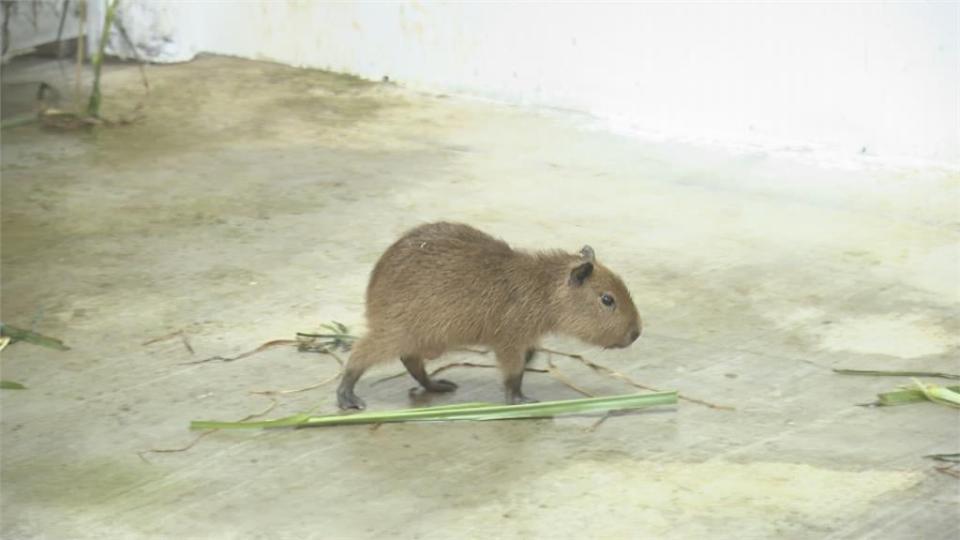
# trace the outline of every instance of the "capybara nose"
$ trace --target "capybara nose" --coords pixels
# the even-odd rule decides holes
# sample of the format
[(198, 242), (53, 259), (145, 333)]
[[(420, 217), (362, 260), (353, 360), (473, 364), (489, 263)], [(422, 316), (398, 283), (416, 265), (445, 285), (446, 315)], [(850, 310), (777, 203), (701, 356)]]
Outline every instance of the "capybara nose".
[(640, 337), (641, 333), (639, 329), (636, 329), (631, 332), (630, 344), (634, 342)]

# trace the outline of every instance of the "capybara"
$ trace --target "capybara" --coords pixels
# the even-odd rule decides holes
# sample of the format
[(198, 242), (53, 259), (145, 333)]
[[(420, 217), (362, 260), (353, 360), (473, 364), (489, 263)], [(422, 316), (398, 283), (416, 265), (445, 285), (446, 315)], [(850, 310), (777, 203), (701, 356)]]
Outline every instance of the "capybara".
[(366, 302), (367, 334), (355, 343), (337, 392), (338, 404), (342, 409), (364, 409), (365, 403), (353, 393), (356, 382), (371, 364), (398, 357), (415, 380), (429, 392), (450, 392), (458, 387), (450, 381), (430, 379), (423, 361), (434, 359), (451, 349), (472, 345), (488, 346), (494, 352), (503, 376), (507, 404), (534, 402), (521, 392), (526, 361), (545, 334), (553, 333), (568, 335), (604, 348), (627, 347), (641, 335), (641, 320), (628, 289), (617, 275), (596, 260), (592, 247), (584, 246), (577, 254), (555, 251), (530, 252), (512, 249), (507, 243), (465, 224), (442, 222), (422, 225), (410, 230), (386, 250), (373, 269), (367, 289)]

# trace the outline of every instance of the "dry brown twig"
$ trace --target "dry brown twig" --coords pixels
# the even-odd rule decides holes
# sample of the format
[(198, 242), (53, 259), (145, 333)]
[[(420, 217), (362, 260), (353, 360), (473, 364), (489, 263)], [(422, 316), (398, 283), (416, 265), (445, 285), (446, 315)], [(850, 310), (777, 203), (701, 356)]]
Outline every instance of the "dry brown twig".
[(338, 371), (336, 374), (315, 384), (301, 388), (277, 390), (251, 390), (249, 393), (261, 395), (283, 395), (303, 392), (315, 389), (323, 386), (337, 379), (342, 375), (342, 371)]
[(327, 354), (335, 358), (340, 367), (336, 374), (318, 383), (305, 387), (293, 389), (277, 390), (256, 390), (252, 391), (250, 393), (269, 396), (272, 395), (278, 395), (298, 393), (318, 388), (327, 384), (341, 377), (343, 372), (344, 362), (341, 357), (332, 351), (324, 351), (323, 354)]
[(164, 335), (149, 339), (141, 343), (141, 346), (146, 346), (175, 337), (180, 334), (183, 330), (177, 330), (179, 331), (172, 332)]
[[(637, 388), (655, 392), (662, 391), (656, 388), (637, 382), (626, 375), (590, 360), (582, 355), (538, 347), (536, 351), (548, 353), (548, 369), (526, 368), (526, 372), (548, 373), (560, 382), (577, 392), (587, 396), (593, 395), (575, 384), (561, 372), (553, 362), (551, 355), (558, 355), (577, 360), (593, 370), (598, 372), (621, 380)], [(478, 364), (470, 362), (455, 362), (440, 367), (432, 371), (429, 375), (433, 376), (443, 371), (458, 367), (493, 368), (498, 367), (493, 364)], [(736, 408), (716, 404), (688, 396), (680, 395), (679, 399), (698, 404), (714, 409), (732, 411)], [(387, 381), (403, 377), (407, 372), (400, 372), (374, 381), (371, 386), (377, 385)], [(466, 348), (458, 351), (484, 355), (489, 353), (489, 350)], [(592, 431), (610, 416), (605, 414), (591, 429)]]
[(548, 373), (560, 382), (575, 391), (587, 397), (595, 397), (595, 394), (583, 389), (575, 384), (564, 375), (556, 366), (553, 361), (553, 354), (548, 353), (547, 361)]
[[(240, 420), (245, 421), (267, 414), (276, 406), (277, 402), (273, 396), (304, 392), (321, 387), (339, 378), (342, 374), (345, 363), (341, 357), (335, 353), (334, 349), (348, 350), (350, 345), (346, 338), (357, 339), (345, 333), (347, 328), (335, 322), (339, 329), (328, 325), (323, 325), (332, 330), (334, 334), (313, 334), (297, 333), (297, 340), (277, 340), (269, 341), (252, 350), (233, 357), (215, 356), (185, 364), (196, 364), (219, 360), (229, 362), (248, 357), (272, 347), (286, 345), (297, 345), (299, 351), (316, 352), (333, 356), (341, 368), (336, 374), (315, 384), (300, 388), (280, 390), (255, 390), (250, 393), (267, 396), (272, 401), (271, 406), (262, 412), (250, 415)], [(564, 356), (578, 361), (595, 371), (621, 380), (637, 388), (655, 392), (660, 390), (640, 383), (617, 371), (592, 361), (582, 355), (538, 347), (537, 351), (547, 353), (547, 369), (525, 367), (526, 372), (546, 373), (573, 390), (588, 397), (594, 397), (592, 393), (578, 386), (559, 370), (553, 359), (553, 355)], [(434, 376), (444, 371), (459, 367), (488, 368), (497, 368), (496, 364), (481, 364), (470, 362), (454, 362), (439, 367), (431, 371), (429, 375)], [(217, 430), (212, 430), (200, 434), (186, 447), (171, 449), (154, 449), (147, 452), (178, 452), (190, 449), (202, 438)], [(724, 406), (681, 395), (679, 399), (722, 410), (735, 410), (731, 407)], [(145, 345), (180, 335), (183, 339), (183, 330), (149, 340), (143, 344)], [(373, 381), (372, 386), (404, 376), (407, 372), (401, 372)], [(607, 413), (586, 430), (593, 431), (613, 415)], [(460, 351), (483, 355), (489, 354), (489, 350), (467, 348)], [(192, 355), (193, 349), (185, 340), (184, 344)], [(317, 341), (333, 337), (335, 341)], [(380, 425), (375, 425), (371, 429), (377, 429)], [(141, 452), (139, 457), (145, 459)]]
[[(635, 387), (651, 391), (658, 392), (662, 390), (639, 383), (624, 374), (623, 374), (605, 366), (596, 363), (579, 354), (569, 353), (543, 348), (538, 348), (539, 351), (560, 355), (577, 360), (593, 370), (621, 380)], [(723, 405), (719, 405), (702, 400), (682, 395), (678, 395), (679, 399), (702, 405), (713, 409), (733, 411), (735, 408)]]
[(913, 377), (933, 377), (960, 380), (960, 374), (940, 372), (905, 370), (870, 370), (839, 368), (833, 368), (832, 371), (837, 374), (850, 375), (880, 376)]
[(185, 333), (181, 332), (180, 337), (182, 343), (187, 350), (191, 355), (195, 355), (195, 352), (189, 340), (189, 339)]
[[(266, 415), (278, 405), (278, 401), (274, 396), (308, 391), (328, 384), (341, 376), (345, 361), (333, 350), (337, 348), (344, 349), (343, 341), (319, 341), (310, 335), (298, 333), (298, 340), (274, 340), (266, 342), (254, 349), (233, 357), (216, 356), (196, 361), (188, 362), (184, 364), (196, 364), (219, 360), (225, 362), (233, 361), (248, 357), (273, 347), (285, 345), (296, 345), (301, 352), (315, 352), (332, 356), (337, 362), (340, 368), (335, 375), (315, 384), (303, 388), (280, 390), (267, 390), (251, 391), (251, 393), (264, 396), (271, 400), (271, 405), (262, 411), (248, 415), (237, 421), (242, 422)], [(201, 439), (218, 430), (209, 430), (201, 433), (188, 444), (182, 447), (165, 449), (154, 449), (138, 452), (140, 458), (149, 463), (144, 454), (149, 453), (170, 453), (187, 451), (196, 445)], [(182, 329), (165, 335), (150, 339), (141, 344), (145, 346), (179, 336), (189, 352), (194, 355), (194, 350), (190, 345)]]
[(182, 344), (191, 355), (196, 354), (184, 330), (179, 330), (165, 335), (150, 339), (142, 343), (141, 346), (146, 346), (176, 337), (180, 338)]
[[(553, 353), (547, 352), (547, 362), (549, 374), (562, 383), (574, 390), (588, 397), (594, 397), (594, 394), (577, 386), (565, 376), (553, 362)], [(590, 426), (585, 430), (588, 432), (593, 432), (602, 424), (611, 417), (611, 413), (607, 412)]]
[(937, 466), (933, 468), (939, 472), (955, 478), (960, 479), (960, 470), (959, 470), (952, 466)]
[[(624, 374), (590, 360), (582, 355), (544, 348), (536, 349), (548, 354), (548, 369), (524, 368), (526, 372), (548, 373), (560, 382), (579, 393), (588, 396), (592, 394), (576, 385), (560, 371), (553, 362), (552, 355), (559, 355), (579, 361), (596, 372), (619, 379), (637, 388), (657, 392), (661, 390), (638, 382)], [(252, 350), (233, 357), (215, 356), (200, 360), (182, 363), (188, 365), (217, 361), (230, 362), (251, 356), (272, 347), (284, 345), (297, 345), (299, 350), (329, 354), (335, 357), (342, 368), (344, 363), (340, 357), (333, 353), (333, 349), (339, 341), (332, 346), (329, 342), (320, 342), (315, 339), (331, 337), (325, 334), (310, 334), (298, 333), (298, 340), (277, 340), (269, 341)], [(318, 383), (303, 388), (280, 390), (259, 390), (252, 393), (267, 395), (297, 393), (321, 387), (337, 379), (342, 373), (337, 374)], [(456, 362), (441, 366), (433, 370), (429, 375), (434, 376), (444, 371), (459, 367), (496, 368), (495, 364), (480, 364), (469, 362)], [(736, 410), (732, 407), (713, 403), (680, 394), (679, 399), (720, 410)], [(372, 382), (372, 386), (404, 376), (407, 372), (399, 372)], [(459, 351), (483, 355), (489, 354), (489, 350), (466, 348)], [(176, 332), (144, 343), (144, 345), (177, 335)], [(192, 348), (185, 340), (184, 345), (192, 352)]]
[[(498, 366), (494, 364), (479, 364), (471, 362), (455, 362), (438, 367), (429, 373), (431, 377), (450, 369), (459, 367), (482, 368), (497, 368)], [(387, 381), (400, 378), (408, 374), (404, 371), (374, 381), (371, 386), (377, 385)], [(544, 373), (548, 373), (548, 370), (527, 367), (525, 372)], [(478, 354), (485, 354), (487, 351), (469, 350), (464, 350), (468, 352), (474, 352)]]
[(594, 432), (598, 427), (611, 417), (611, 413), (607, 412), (600, 418), (589, 427), (585, 430), (588, 432)]
[[(199, 433), (194, 439), (184, 446), (173, 448), (155, 448), (137, 452), (138, 456), (145, 462), (150, 463), (144, 454), (153, 453), (175, 453), (188, 451), (196, 445), (203, 438), (219, 430), (213, 429)], [(267, 396), (271, 401), (270, 405), (260, 412), (250, 414), (237, 421), (243, 422), (263, 416), (269, 413), (278, 405), (278, 401), (274, 397)]]
[(76, 54), (74, 90), (74, 107), (77, 111), (81, 109), (81, 92), (82, 68), (84, 63), (85, 39), (85, 34), (86, 28), (85, 24), (87, 16), (87, 5), (86, 0), (80, 0), (79, 5), (79, 35), (77, 39)]
[(242, 359), (254, 355), (272, 347), (288, 345), (299, 345), (299, 340), (292, 340), (284, 339), (282, 340), (274, 340), (264, 343), (255, 349), (248, 351), (236, 356), (232, 357), (215, 356), (199, 360), (181, 363), (181, 365), (188, 365), (199, 364), (214, 361), (230, 362)]

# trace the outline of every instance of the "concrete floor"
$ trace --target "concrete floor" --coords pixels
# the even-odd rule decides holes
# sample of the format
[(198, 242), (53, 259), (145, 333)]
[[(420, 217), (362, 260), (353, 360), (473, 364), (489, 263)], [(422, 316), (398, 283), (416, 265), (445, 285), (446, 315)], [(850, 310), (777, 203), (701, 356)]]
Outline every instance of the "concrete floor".
[[(834, 375), (830, 367), (960, 371), (960, 177), (955, 170), (889, 168), (867, 161), (825, 166), (800, 150), (768, 152), (649, 142), (614, 134), (577, 115), (419, 94), (390, 85), (248, 61), (205, 57), (191, 64), (149, 68), (151, 91), (141, 123), (86, 133), (45, 132), (34, 125), (4, 130), (2, 145), (2, 321), (63, 338), (73, 349), (62, 353), (19, 342), (3, 352), (3, 377), (24, 383), (28, 391), (2, 391), (2, 538), (525, 538), (958, 538), (958, 483), (923, 455), (960, 451), (958, 412), (931, 403), (882, 409), (855, 406), (907, 380)], [(186, 445), (190, 419), (234, 419), (264, 408), (270, 401), (249, 390), (305, 386), (337, 372), (332, 359), (280, 347), (234, 363), (183, 364), (205, 356), (234, 354), (335, 319), (361, 331), (364, 282), (379, 253), (408, 226), (440, 218), (469, 222), (520, 246), (577, 249), (586, 242), (629, 283), (645, 321), (645, 336), (631, 349), (603, 352), (567, 339), (550, 339), (547, 345), (585, 355), (651, 385), (737, 408), (733, 413), (690, 403), (610, 419), (591, 432), (595, 417), (491, 423), (422, 424), (214, 433), (186, 452), (137, 456), (140, 450)], [(3, 68), (4, 117), (28, 108), (32, 82), (68, 80), (51, 62), (23, 59)], [(500, 385), (491, 370), (460, 369), (449, 372), (461, 389), (431, 402), (499, 401)], [(408, 377), (371, 387), (373, 380), (401, 369), (398, 361), (368, 375), (357, 388), (373, 410), (409, 406)], [(115, 65), (105, 76), (107, 116), (127, 112), (143, 97), (136, 68)], [(334, 411), (332, 385), (282, 397), (271, 417), (307, 410)], [(558, 358), (561, 370), (598, 395), (630, 392), (633, 388)], [(577, 396), (547, 375), (529, 375), (526, 389), (541, 400)], [(191, 355), (178, 339), (143, 342), (182, 329), (197, 353)]]

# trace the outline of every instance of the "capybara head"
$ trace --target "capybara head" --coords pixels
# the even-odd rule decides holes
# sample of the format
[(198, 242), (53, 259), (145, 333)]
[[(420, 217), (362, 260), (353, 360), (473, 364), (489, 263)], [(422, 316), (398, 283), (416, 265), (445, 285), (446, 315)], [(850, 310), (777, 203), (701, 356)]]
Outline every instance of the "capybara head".
[(642, 333), (642, 322), (628, 290), (620, 278), (606, 267), (596, 261), (593, 249), (589, 246), (584, 246), (578, 259), (570, 263), (567, 269), (569, 273), (558, 295), (559, 305), (558, 330), (592, 344), (607, 348), (624, 348), (633, 343)]

